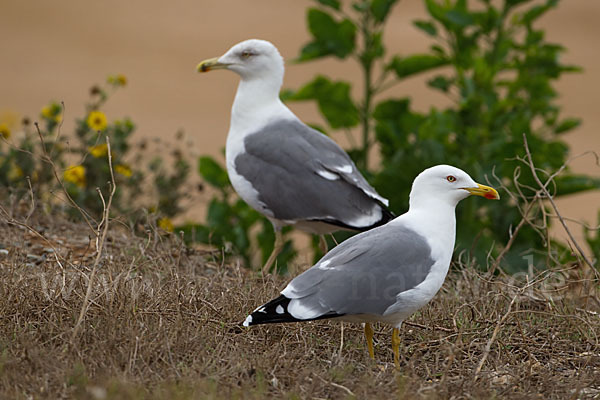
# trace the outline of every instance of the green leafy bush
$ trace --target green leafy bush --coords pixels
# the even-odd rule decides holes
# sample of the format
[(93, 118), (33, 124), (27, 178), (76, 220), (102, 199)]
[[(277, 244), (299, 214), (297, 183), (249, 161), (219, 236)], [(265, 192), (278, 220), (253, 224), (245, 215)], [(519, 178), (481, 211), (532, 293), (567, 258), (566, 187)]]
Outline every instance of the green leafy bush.
[[(325, 56), (357, 59), (362, 69), (364, 93), (361, 99), (350, 99), (350, 82), (333, 82), (319, 76), (320, 85), (345, 85), (347, 97), (332, 104), (343, 104), (332, 110), (319, 107), (330, 127), (336, 129), (340, 126), (333, 123), (342, 114), (347, 122), (359, 120), (363, 135), (362, 146), (350, 150), (361, 166), (368, 168), (368, 155), (373, 143), (379, 144), (382, 163), (380, 168), (369, 172), (378, 191), (390, 200), (392, 209), (398, 213), (406, 211), (412, 179), (423, 169), (436, 164), (451, 164), (466, 170), (477, 180), (494, 184), (493, 174), (503, 178), (509, 190), (516, 190), (512, 181), (513, 172), (522, 165), (515, 157), (524, 155), (522, 135), (526, 133), (536, 167), (550, 172), (559, 169), (566, 161), (568, 147), (560, 136), (579, 125), (580, 119), (561, 117), (553, 82), (564, 73), (580, 71), (577, 67), (560, 64), (559, 57), (565, 48), (545, 40), (543, 31), (534, 26), (535, 21), (557, 4), (557, 0), (549, 0), (541, 4), (527, 0), (498, 2), (478, 1), (476, 6), (465, 0), (446, 1), (424, 0), (430, 19), (414, 21), (414, 26), (436, 40), (429, 53), (404, 56), (387, 54), (381, 39), (384, 21), (395, 1), (353, 1), (354, 18), (336, 4), (321, 4), (320, 11), (331, 15), (330, 29), (321, 28), (318, 33), (311, 30), (313, 41), (302, 50), (299, 60), (304, 61)], [(485, 260), (487, 252), (508, 241), (510, 227), (520, 222), (521, 214), (508, 200), (497, 203), (471, 201), (460, 206), (457, 212), (457, 248), (471, 251), (480, 261)], [(445, 66), (428, 81), (429, 88), (449, 96), (453, 103), (445, 109), (432, 108), (426, 113), (414, 111), (408, 98), (386, 98), (374, 103), (373, 97), (417, 73), (436, 71)], [(526, 265), (523, 256), (528, 250), (544, 247), (543, 239), (532, 228), (524, 228), (505, 257), (507, 269), (514, 271)], [(556, 181), (556, 197), (600, 187), (600, 180), (566, 171)], [(354, 24), (357, 36), (346, 32), (346, 38), (354, 40), (355, 46), (341, 53), (330, 50), (316, 54), (308, 51), (315, 42), (331, 42), (342, 34), (338, 23), (343, 20)], [(286, 95), (288, 100), (315, 99), (319, 104), (328, 100), (316, 90), (307, 97), (303, 92), (315, 86), (313, 80), (297, 91)], [(524, 168), (519, 178), (520, 184), (535, 188), (533, 177)], [(346, 123), (343, 128), (354, 128), (357, 123)], [(534, 188), (524, 195), (534, 196)], [(322, 35), (337, 29), (335, 34)]]
[[(529, 170), (521, 168), (524, 154), (522, 135), (526, 134), (536, 167), (548, 173), (558, 170), (566, 161), (568, 147), (560, 136), (580, 125), (580, 119), (562, 116), (553, 84), (563, 73), (577, 72), (580, 68), (560, 63), (560, 56), (565, 50), (562, 46), (546, 41), (544, 31), (534, 26), (537, 20), (558, 4), (558, 0), (505, 0), (501, 2), (456, 0), (424, 0), (429, 18), (415, 21), (414, 26), (436, 42), (427, 53), (406, 55), (388, 54), (382, 38), (386, 19), (398, 0), (357, 0), (346, 3), (336, 0), (316, 0), (317, 6), (308, 9), (307, 21), (312, 40), (303, 47), (296, 61), (305, 62), (325, 57), (357, 61), (361, 69), (362, 97), (352, 98), (352, 82), (336, 80), (320, 75), (299, 89), (283, 91), (282, 98), (287, 101), (315, 101), (327, 124), (321, 131), (360, 131), (361, 142), (347, 151), (381, 194), (390, 199), (391, 209), (400, 215), (408, 208), (408, 196), (414, 177), (424, 169), (436, 164), (450, 164), (462, 168), (478, 181), (504, 184), (509, 191), (517, 190), (512, 174), (519, 172), (520, 191), (527, 197), (535, 196), (535, 183)], [(487, 254), (495, 255), (508, 240), (510, 229), (522, 219), (519, 210), (511, 201), (495, 202), (469, 201), (457, 209), (457, 249), (470, 251), (484, 267)], [(427, 87), (451, 99), (451, 105), (442, 109), (432, 108), (426, 112), (414, 111), (409, 98), (384, 97), (386, 90), (417, 74), (426, 72), (432, 74)], [(533, 212), (531, 223), (523, 228), (504, 259), (504, 268), (513, 272), (527, 266), (527, 253), (545, 246), (545, 238), (530, 226), (540, 223), (541, 213)], [(600, 188), (600, 179), (571, 173), (567, 168), (555, 181), (555, 197)], [(203, 226), (210, 231), (231, 223), (230, 219), (220, 219), (209, 209), (209, 220), (214, 219), (214, 225)], [(380, 152), (381, 165), (374, 169), (368, 161), (375, 143)], [(223, 177), (220, 181), (213, 181), (214, 187), (231, 190)], [(242, 223), (237, 219), (238, 228), (252, 226), (249, 219)], [(227, 200), (223, 197), (214, 201), (221, 204)], [(242, 254), (249, 247), (238, 247)], [(254, 223), (260, 219), (251, 213)]]

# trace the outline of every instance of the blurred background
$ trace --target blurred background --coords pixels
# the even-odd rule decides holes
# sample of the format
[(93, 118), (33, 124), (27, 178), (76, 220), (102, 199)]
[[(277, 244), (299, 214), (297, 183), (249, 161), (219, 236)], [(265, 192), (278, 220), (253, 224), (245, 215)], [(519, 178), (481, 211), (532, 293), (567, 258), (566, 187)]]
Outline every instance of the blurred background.
[[(229, 123), (229, 114), (238, 80), (234, 74), (224, 71), (201, 75), (195, 72), (196, 63), (204, 59), (221, 55), (233, 44), (248, 38), (261, 38), (274, 42), (287, 62), (284, 87), (297, 88), (320, 72), (334, 79), (358, 80), (360, 70), (353, 62), (341, 62), (332, 58), (303, 64), (289, 63), (309, 40), (305, 18), (306, 8), (313, 3), (306, 0), (201, 1), (177, 0), (168, 2), (143, 0), (88, 2), (72, 0), (57, 0), (50, 2), (4, 1), (0, 7), (0, 118), (17, 125), (24, 115), (36, 121), (42, 107), (52, 100), (66, 103), (65, 132), (71, 131), (73, 118), (83, 113), (83, 105), (93, 84), (104, 82), (108, 74), (124, 74), (128, 79), (127, 87), (114, 95), (104, 108), (109, 121), (128, 116), (137, 124), (136, 137), (174, 139), (176, 132), (182, 130), (192, 142), (191, 150), (194, 155), (208, 154), (219, 157), (224, 144)], [(548, 40), (567, 47), (563, 62), (583, 66), (584, 73), (565, 75), (558, 84), (564, 115), (583, 118), (583, 125), (565, 136), (574, 156), (589, 150), (600, 152), (600, 115), (598, 111), (600, 79), (600, 54), (597, 43), (600, 32), (600, 2), (587, 0), (567, 0), (539, 21), (547, 30)], [(426, 15), (422, 0), (402, 0), (390, 16), (385, 33), (385, 41), (390, 53), (407, 54), (426, 50), (431, 43), (410, 22)], [(406, 81), (386, 95), (411, 95), (415, 108), (422, 110), (446, 104), (447, 98), (425, 86), (426, 74)], [(566, 216), (593, 224), (600, 204), (600, 191), (561, 198), (559, 206)], [(573, 160), (573, 171), (600, 177), (600, 168), (590, 155)], [(295, 103), (289, 106), (305, 122), (318, 122), (320, 117), (314, 103)], [(200, 203), (186, 215), (202, 218), (204, 204)], [(562, 230), (555, 228), (555, 235), (564, 237)], [(575, 228), (575, 233), (580, 236), (581, 229)]]

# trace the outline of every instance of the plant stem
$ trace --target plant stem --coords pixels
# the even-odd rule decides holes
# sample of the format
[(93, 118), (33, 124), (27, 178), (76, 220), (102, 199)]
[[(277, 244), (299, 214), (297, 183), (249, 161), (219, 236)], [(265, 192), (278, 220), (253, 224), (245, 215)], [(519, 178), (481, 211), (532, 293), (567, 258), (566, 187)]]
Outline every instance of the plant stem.
[(369, 118), (371, 111), (372, 84), (371, 79), (372, 75), (371, 70), (371, 63), (364, 64), (364, 78), (365, 82), (364, 89), (364, 101), (361, 112), (362, 136), (362, 150), (363, 156), (362, 158), (363, 168), (367, 170), (368, 164), (369, 142), (370, 131)]
[(369, 122), (371, 111), (373, 90), (372, 71), (373, 60), (367, 53), (371, 46), (370, 17), (371, 17), (369, 12), (364, 12), (361, 24), (361, 29), (364, 44), (363, 51), (359, 56), (363, 70), (364, 86), (364, 100), (360, 112), (362, 131), (362, 158), (361, 162), (364, 170), (368, 169), (368, 157), (370, 140), (370, 127)]

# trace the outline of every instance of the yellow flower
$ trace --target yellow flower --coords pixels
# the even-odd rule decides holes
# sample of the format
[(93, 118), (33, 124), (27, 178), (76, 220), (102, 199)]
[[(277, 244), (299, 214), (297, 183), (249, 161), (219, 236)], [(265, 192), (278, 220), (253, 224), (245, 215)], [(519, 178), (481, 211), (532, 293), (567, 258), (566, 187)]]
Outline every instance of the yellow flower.
[(64, 173), (64, 179), (67, 181), (72, 183), (81, 188), (85, 187), (86, 179), (85, 175), (86, 171), (85, 167), (81, 165), (71, 166), (66, 169)]
[(127, 83), (127, 78), (126, 76), (122, 74), (118, 74), (116, 77), (116, 81), (122, 86), (125, 86)]
[(108, 148), (106, 143), (102, 144), (100, 144), (89, 147), (88, 149), (90, 153), (93, 157), (98, 158), (103, 157), (107, 155)]
[(8, 110), (0, 112), (0, 134), (6, 139), (10, 138), (12, 130), (17, 126), (17, 122), (19, 119), (19, 115), (16, 113)]
[(52, 110), (50, 106), (48, 105), (47, 105), (43, 107), (41, 111), (41, 115), (46, 118), (52, 118)]
[(23, 171), (17, 164), (13, 162), (10, 164), (10, 168), (7, 174), (8, 179), (11, 181), (15, 181), (22, 177), (23, 175)]
[(87, 124), (92, 130), (96, 131), (100, 131), (104, 130), (107, 126), (107, 119), (104, 113), (100, 111), (91, 111), (87, 119)]
[(169, 218), (165, 217), (158, 219), (158, 226), (164, 230), (169, 232), (173, 232), (174, 230), (174, 226), (172, 222)]
[(8, 124), (4, 123), (0, 123), (0, 135), (6, 139), (10, 138), (11, 134), (11, 132), (8, 126)]
[(112, 75), (108, 76), (107, 81), (108, 83), (113, 85), (116, 86), (126, 86), (127, 82), (127, 77), (122, 74), (118, 74), (114, 76)]
[(126, 177), (131, 177), (132, 173), (132, 172), (131, 168), (127, 165), (121, 164), (117, 164), (114, 169), (116, 170), (114, 171)]
[(62, 120), (61, 110), (62, 110), (61, 106), (57, 103), (53, 102), (43, 107), (41, 111), (41, 115), (45, 118), (49, 120), (53, 120), (59, 124)]

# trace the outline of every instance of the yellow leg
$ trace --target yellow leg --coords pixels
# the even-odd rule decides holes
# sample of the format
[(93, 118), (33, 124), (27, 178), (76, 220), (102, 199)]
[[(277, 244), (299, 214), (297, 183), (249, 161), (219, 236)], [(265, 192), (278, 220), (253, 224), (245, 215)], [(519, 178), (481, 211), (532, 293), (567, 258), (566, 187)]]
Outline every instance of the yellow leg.
[(328, 252), (328, 248), (327, 243), (325, 239), (324, 235), (319, 235), (319, 248), (323, 254), (326, 254)]
[(375, 359), (374, 355), (373, 338), (373, 333), (374, 335), (373, 329), (370, 323), (365, 323), (364, 328), (365, 335), (367, 343), (370, 358), (374, 360)]
[(394, 355), (394, 363), (397, 368), (399, 368), (400, 364), (399, 363), (399, 347), (400, 343), (399, 330), (398, 328), (393, 328), (392, 339), (392, 348)]
[(269, 272), (270, 269), (280, 252), (284, 244), (282, 234), (280, 229), (275, 229), (275, 239), (274, 246), (273, 250), (266, 263), (262, 269), (262, 274), (264, 275)]

